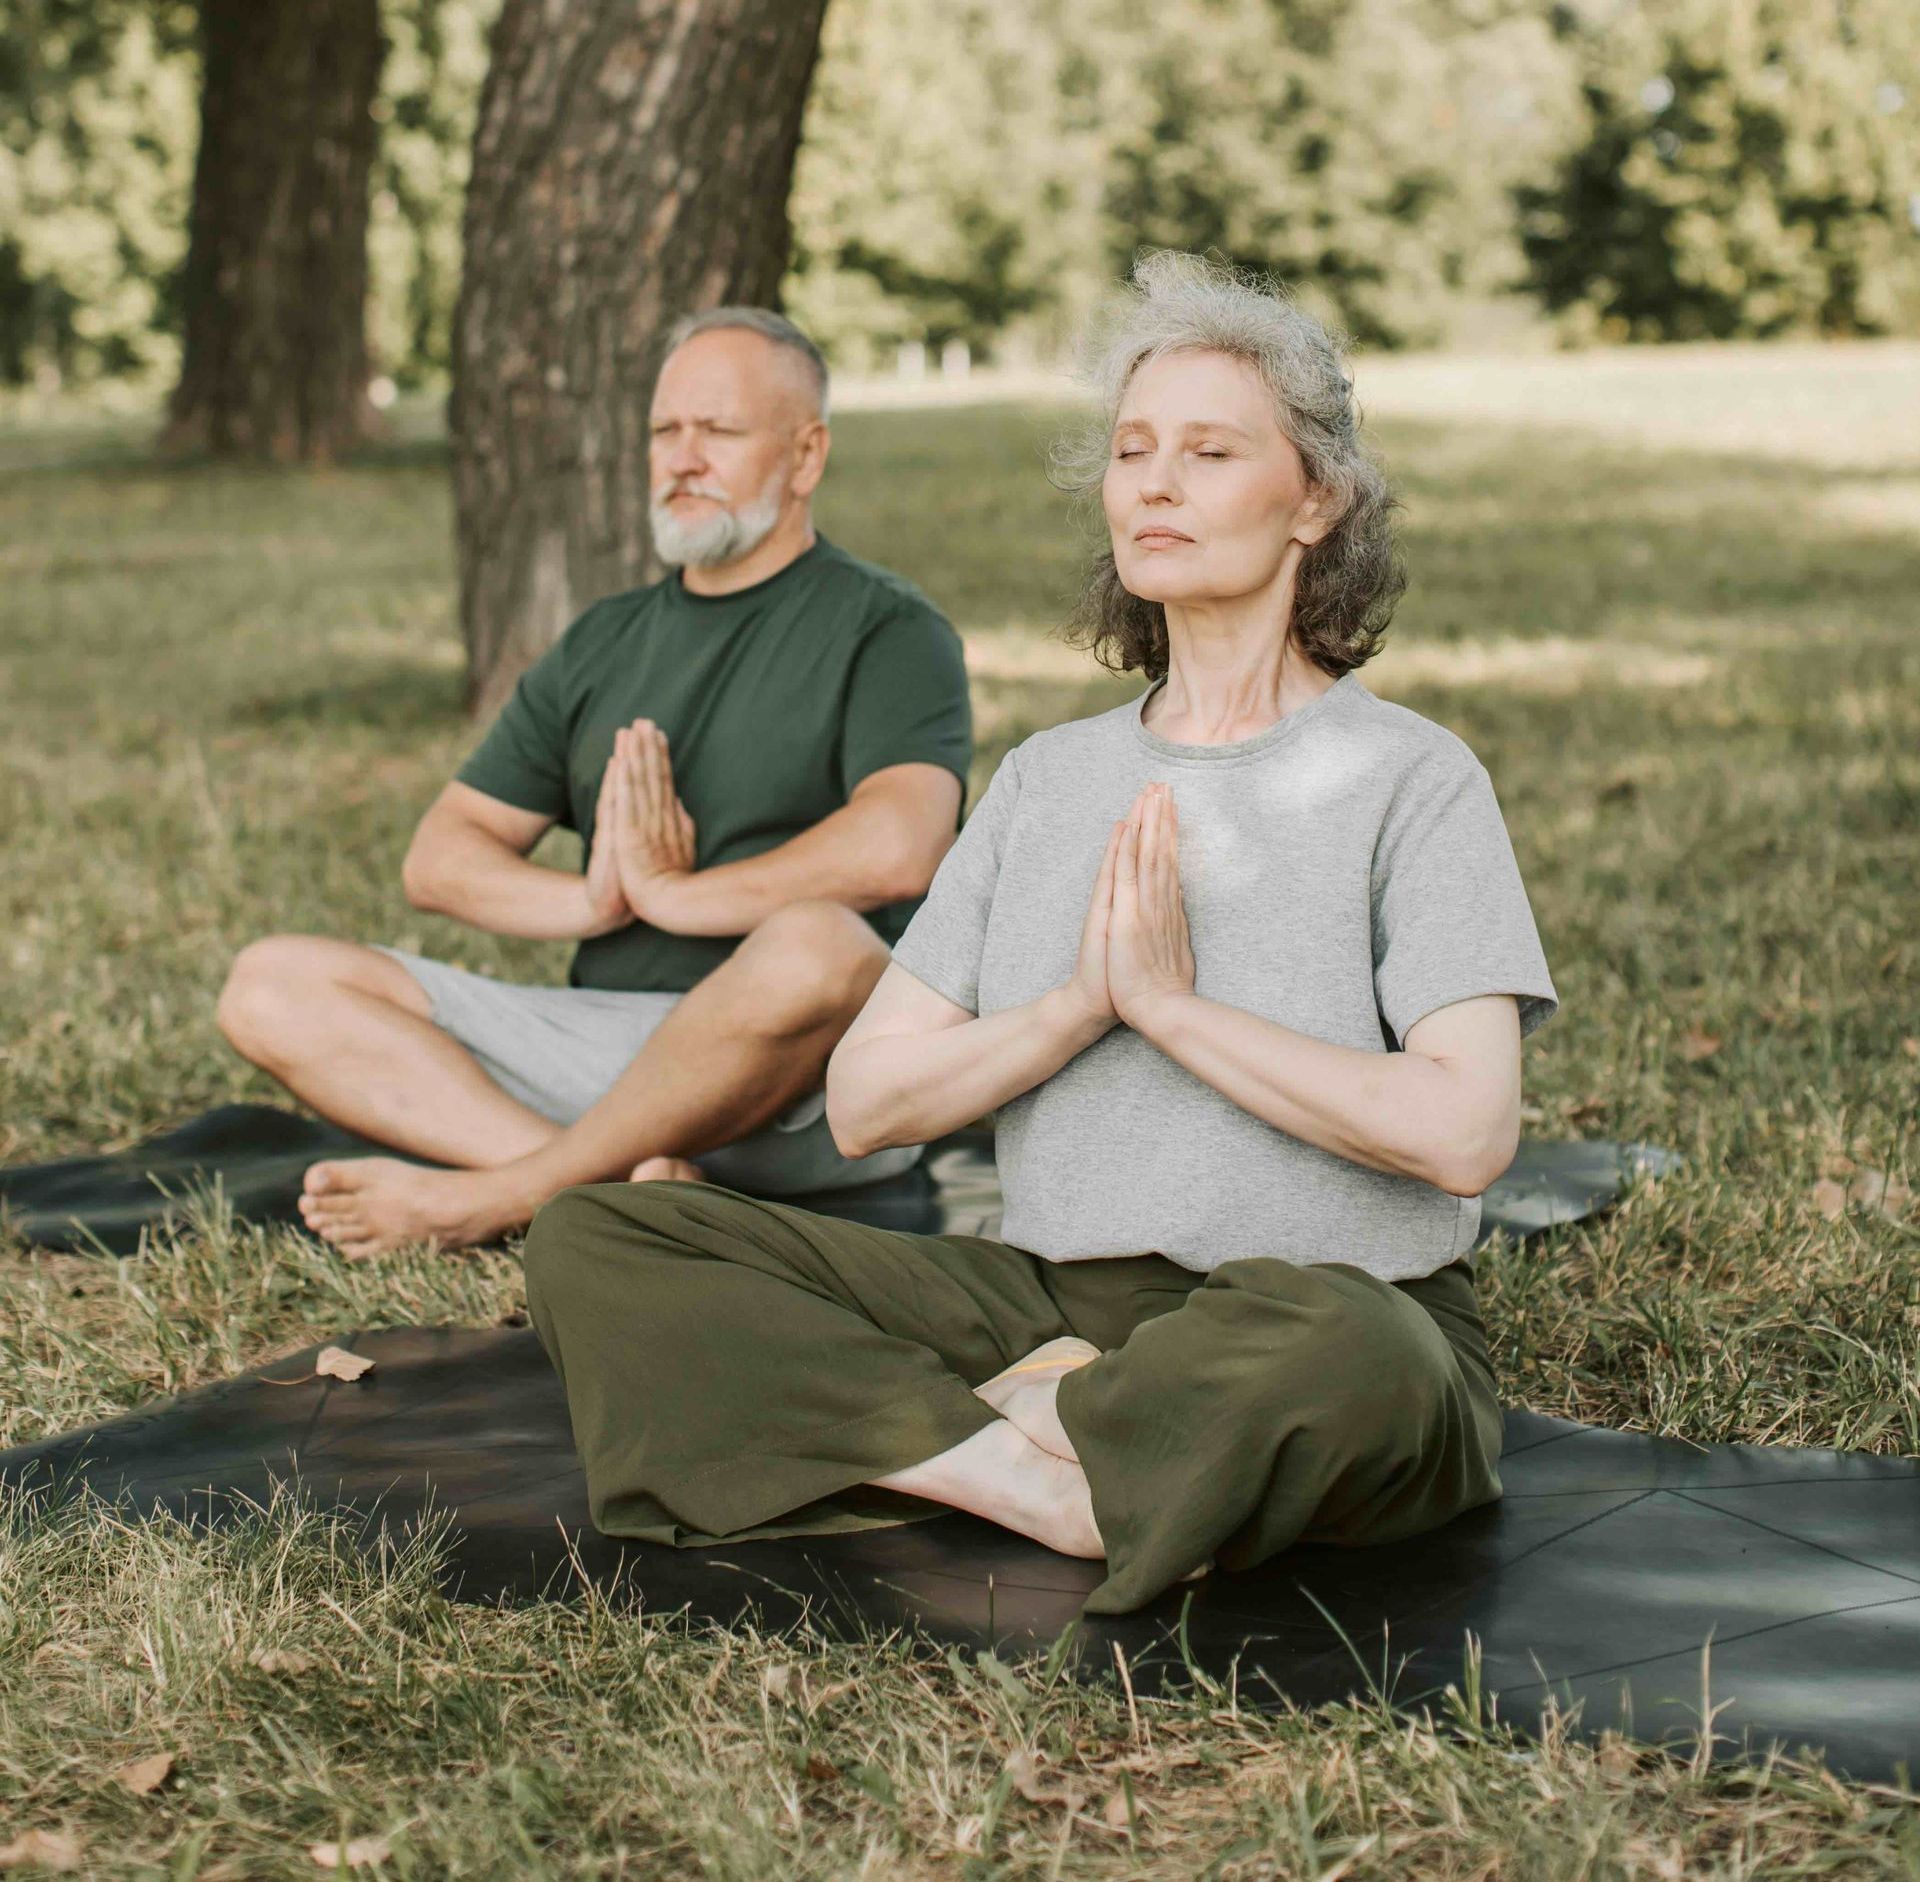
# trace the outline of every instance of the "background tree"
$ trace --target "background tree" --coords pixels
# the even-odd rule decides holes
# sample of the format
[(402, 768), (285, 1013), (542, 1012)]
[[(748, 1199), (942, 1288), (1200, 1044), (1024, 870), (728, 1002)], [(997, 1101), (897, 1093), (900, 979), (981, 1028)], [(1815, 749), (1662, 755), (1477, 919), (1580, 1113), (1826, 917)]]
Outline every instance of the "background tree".
[(826, 0), (504, 0), (481, 99), (465, 218), (465, 272), (454, 327), (452, 429), (462, 627), (468, 654), (468, 704), (485, 713), (587, 600), (640, 581), (649, 569), (647, 407), (666, 327), (684, 311), (729, 302), (776, 303), (789, 252), (788, 191)]
[(182, 365), (169, 410), (169, 437), (218, 452), (284, 459), (326, 460), (357, 443), (368, 424), (366, 318), (369, 179), (379, 129), (372, 114), (384, 51), (377, 0), (200, 0), (202, 104), (185, 269), (181, 280)]

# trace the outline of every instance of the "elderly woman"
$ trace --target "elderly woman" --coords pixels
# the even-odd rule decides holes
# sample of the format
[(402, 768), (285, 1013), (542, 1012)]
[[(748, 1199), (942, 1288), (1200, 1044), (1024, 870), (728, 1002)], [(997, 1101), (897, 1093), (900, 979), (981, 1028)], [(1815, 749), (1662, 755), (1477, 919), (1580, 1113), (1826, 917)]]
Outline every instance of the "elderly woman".
[(686, 1182), (576, 1189), (548, 1205), (526, 1243), (531, 1311), (565, 1382), (596, 1521), (606, 1532), (681, 1543), (901, 1520), (911, 1497), (970, 1511), (1108, 1569), (1089, 1610), (1126, 1611), (1209, 1563), (1246, 1568), (1300, 1538), (1349, 1545), (1401, 1539), (1499, 1496), (1500, 1418), (1469, 1265), (1482, 1192), (1512, 1156), (1518, 1127), (1520, 1038), (1552, 1013), (1555, 996), (1488, 775), (1458, 738), (1359, 684), (1401, 588), (1384, 482), (1358, 442), (1349, 379), (1331, 336), (1279, 293), (1187, 256), (1143, 261), (1105, 347), (1097, 478), (1112, 545), (1095, 570), (1082, 625), (1102, 659), (1151, 681), (1132, 704), (1034, 735), (1004, 759), (828, 1072), (828, 1117), (848, 1156), (926, 1140), (996, 1111), (1005, 1241), (884, 1232)]

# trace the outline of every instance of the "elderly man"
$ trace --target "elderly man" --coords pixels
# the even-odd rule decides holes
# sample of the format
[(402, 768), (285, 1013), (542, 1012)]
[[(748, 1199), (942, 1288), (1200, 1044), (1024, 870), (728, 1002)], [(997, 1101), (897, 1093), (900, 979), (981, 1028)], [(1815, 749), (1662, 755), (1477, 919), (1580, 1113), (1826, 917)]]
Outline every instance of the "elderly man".
[[(387, 1157), (329, 1161), (308, 1171), (301, 1210), (310, 1228), (354, 1257), (424, 1240), (454, 1248), (512, 1232), (563, 1187), (621, 1177), (710, 1179), (770, 1196), (858, 1184), (908, 1168), (916, 1148), (848, 1160), (832, 1144), (821, 1089), (826, 1058), (863, 1003), (955, 834), (972, 743), (964, 662), (954, 630), (915, 588), (822, 539), (810, 511), (829, 454), (826, 365), (811, 341), (781, 316), (746, 307), (703, 313), (677, 328), (651, 402), (651, 531), (668, 578), (593, 605), (528, 673), (480, 745), (422, 819), (403, 866), (411, 903), (497, 934), (578, 942), (568, 987), (513, 986), (391, 949), (291, 934), (255, 942), (237, 957), (218, 1008), (221, 1030), (240, 1052), (328, 1118), (445, 1170)], [(580, 874), (536, 865), (528, 854), (556, 821), (580, 833), (587, 850)]]

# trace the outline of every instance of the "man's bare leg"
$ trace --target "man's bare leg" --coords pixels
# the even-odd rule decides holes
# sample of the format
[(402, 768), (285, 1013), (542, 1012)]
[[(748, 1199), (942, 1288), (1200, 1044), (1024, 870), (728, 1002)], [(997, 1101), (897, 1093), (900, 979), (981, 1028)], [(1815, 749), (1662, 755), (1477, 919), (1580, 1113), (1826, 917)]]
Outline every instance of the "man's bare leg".
[(471, 1245), (520, 1229), (549, 1197), (576, 1184), (619, 1179), (649, 1157), (690, 1158), (759, 1130), (821, 1081), (827, 1059), (887, 964), (888, 951), (858, 914), (838, 904), (805, 901), (781, 909), (744, 940), (733, 956), (683, 997), (606, 1095), (577, 1120), (526, 1154), (488, 1170), (428, 1171), (387, 1158), (318, 1163), (308, 1173), (301, 1211), (310, 1228), (354, 1257), (375, 1255), (410, 1241), (433, 1240), (446, 1247)]
[(496, 1166), (530, 1154), (558, 1134), (559, 1126), (511, 1097), (456, 1040), (431, 1022), (429, 997), (403, 964), (372, 948), (329, 938), (282, 934), (252, 944), (237, 956), (220, 999), (216, 1020), (234, 1048), (329, 1120), (409, 1154), (464, 1168)]

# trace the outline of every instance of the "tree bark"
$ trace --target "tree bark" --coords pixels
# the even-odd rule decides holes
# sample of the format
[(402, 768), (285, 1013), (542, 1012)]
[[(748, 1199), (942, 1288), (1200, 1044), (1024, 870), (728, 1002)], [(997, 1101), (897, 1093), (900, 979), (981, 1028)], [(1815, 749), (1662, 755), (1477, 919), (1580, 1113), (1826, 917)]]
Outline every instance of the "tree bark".
[(237, 456), (324, 462), (352, 447), (368, 430), (366, 312), (369, 179), (379, 129), (372, 114), (385, 49), (376, 0), (201, 0), (202, 124), (190, 213), (189, 251), (182, 284), (183, 360), (169, 412), (167, 442)]
[(789, 251), (787, 199), (826, 0), (503, 0), (479, 113), (464, 227), (465, 266), (454, 327), (451, 426), (469, 707), (486, 714), (586, 602), (649, 575), (647, 408), (666, 328), (686, 311), (733, 302), (775, 306)]

